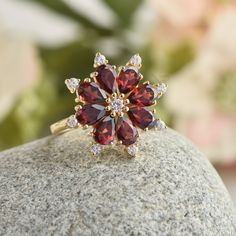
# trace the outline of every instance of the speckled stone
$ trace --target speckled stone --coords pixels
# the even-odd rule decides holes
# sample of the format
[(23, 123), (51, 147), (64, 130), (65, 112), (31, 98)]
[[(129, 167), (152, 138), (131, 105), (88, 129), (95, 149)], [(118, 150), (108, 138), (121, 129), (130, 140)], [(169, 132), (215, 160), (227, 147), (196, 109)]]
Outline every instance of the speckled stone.
[(236, 216), (233, 204), (221, 180), (207, 159), (187, 140), (172, 130), (168, 129), (162, 132), (144, 132), (140, 141), (140, 155), (135, 158), (130, 158), (120, 150), (106, 150), (100, 158), (90, 156), (87, 150), (90, 146), (86, 131), (77, 131), (69, 132), (59, 136), (52, 136), (12, 149), (0, 153), (0, 235), (29, 236), (40, 235), (74, 235), (85, 236), (89, 235), (100, 236), (112, 235), (119, 236), (134, 235), (154, 235), (187, 236), (191, 235), (208, 236), (236, 236)]

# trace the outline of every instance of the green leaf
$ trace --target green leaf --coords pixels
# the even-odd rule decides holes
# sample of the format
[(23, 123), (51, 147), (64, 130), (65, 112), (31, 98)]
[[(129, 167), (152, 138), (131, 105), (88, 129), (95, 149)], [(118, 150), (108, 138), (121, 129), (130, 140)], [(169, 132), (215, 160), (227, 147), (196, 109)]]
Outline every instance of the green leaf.
[(144, 0), (118, 0), (120, 1), (114, 0), (103, 0), (105, 4), (107, 4), (116, 14), (120, 21), (120, 26), (123, 27), (129, 27), (129, 26), (132, 21), (133, 16), (136, 11), (143, 1)]
[[(95, 53), (93, 49), (87, 45), (79, 41), (76, 41), (61, 47), (50, 49), (45, 48), (41, 48), (41, 55), (43, 59), (45, 67), (55, 75), (57, 76), (57, 79), (61, 78), (65, 80), (66, 78), (71, 77), (76, 77), (83, 78), (88, 77), (93, 70), (94, 70), (93, 65), (93, 60)], [(60, 83), (64, 88), (64, 83), (58, 81), (54, 81)]]
[[(65, 3), (60, 0), (32, 0), (29, 2), (34, 2), (41, 5), (54, 12), (78, 22), (87, 29), (91, 29), (96, 31), (100, 33), (102, 35), (110, 35), (112, 34), (112, 30), (106, 28), (95, 23), (91, 21), (87, 18), (81, 15), (75, 10), (69, 6)], [(30, 0), (25, 0), (28, 1)]]

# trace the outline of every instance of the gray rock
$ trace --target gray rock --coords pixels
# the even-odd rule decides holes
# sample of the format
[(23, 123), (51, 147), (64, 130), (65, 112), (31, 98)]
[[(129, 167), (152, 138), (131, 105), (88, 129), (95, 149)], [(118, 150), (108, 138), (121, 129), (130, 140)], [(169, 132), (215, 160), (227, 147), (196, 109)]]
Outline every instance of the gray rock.
[(77, 235), (82, 236), (91, 235), (100, 236), (113, 235), (117, 236), (124, 235), (165, 235), (236, 236), (236, 216), (233, 204), (221, 180), (207, 159), (187, 140), (175, 132), (169, 129), (163, 132), (144, 132), (140, 142), (140, 155), (135, 158), (130, 158), (120, 150), (106, 150), (100, 158), (91, 157), (88, 152), (90, 142), (84, 130), (69, 132), (59, 136), (52, 136), (15, 148), (0, 153), (0, 235), (44, 235)]

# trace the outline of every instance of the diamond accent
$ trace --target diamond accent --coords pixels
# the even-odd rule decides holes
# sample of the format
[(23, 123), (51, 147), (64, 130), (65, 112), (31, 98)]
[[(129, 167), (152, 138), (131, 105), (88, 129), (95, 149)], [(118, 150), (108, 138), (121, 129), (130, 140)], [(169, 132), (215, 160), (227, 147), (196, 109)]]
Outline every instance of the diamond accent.
[(96, 67), (107, 64), (107, 61), (105, 56), (99, 53), (98, 52), (95, 56), (94, 61), (94, 67)]
[(111, 110), (115, 112), (121, 112), (124, 106), (123, 100), (119, 99), (114, 99), (111, 103)]
[(164, 83), (162, 83), (158, 85), (157, 88), (157, 92), (158, 94), (162, 94), (166, 93), (167, 89), (167, 85)]
[(140, 68), (141, 66), (142, 60), (140, 56), (138, 55), (140, 54), (136, 54), (132, 56), (129, 62), (130, 64), (136, 67)]
[(76, 113), (63, 121), (63, 128), (74, 128), (81, 127), (86, 128), (92, 125), (93, 129), (91, 135), (94, 141), (91, 147), (91, 152), (97, 157), (103, 149), (105, 145), (112, 145), (114, 142), (119, 145), (123, 145), (124, 148), (129, 155), (136, 156), (138, 149), (137, 141), (139, 136), (138, 132), (138, 128), (146, 131), (153, 128), (156, 130), (162, 130), (166, 128), (165, 123), (154, 116), (155, 110), (151, 111), (148, 107), (156, 104), (156, 101), (167, 91), (167, 85), (163, 83), (153, 85), (146, 83), (139, 85), (140, 80), (144, 77), (138, 72), (142, 65), (142, 60), (138, 53), (132, 56), (124, 66), (119, 67), (118, 75), (116, 72), (116, 67), (109, 64), (105, 56), (99, 52), (95, 55), (94, 62), (95, 71), (89, 75), (94, 79), (93, 83), (90, 78), (85, 78), (81, 83), (79, 79), (74, 78), (66, 79), (65, 84), (72, 93), (76, 92), (77, 97), (75, 101), (81, 103), (75, 107)]
[(65, 82), (65, 83), (67, 87), (70, 91), (70, 92), (74, 93), (76, 89), (79, 85), (79, 80), (75, 78), (69, 78), (71, 79), (67, 79)]
[(70, 128), (75, 128), (78, 124), (78, 122), (75, 116), (76, 115), (71, 115), (67, 120), (67, 126)]
[(135, 145), (131, 145), (127, 147), (127, 151), (129, 155), (130, 154), (132, 156), (136, 156), (138, 152), (138, 146), (134, 144)]
[(100, 155), (100, 154), (102, 150), (102, 149), (101, 145), (97, 144), (93, 144), (91, 147), (91, 151), (94, 156), (96, 156)]
[(160, 120), (157, 120), (156, 125), (157, 130), (160, 131), (166, 129), (166, 123), (165, 125), (164, 121)]

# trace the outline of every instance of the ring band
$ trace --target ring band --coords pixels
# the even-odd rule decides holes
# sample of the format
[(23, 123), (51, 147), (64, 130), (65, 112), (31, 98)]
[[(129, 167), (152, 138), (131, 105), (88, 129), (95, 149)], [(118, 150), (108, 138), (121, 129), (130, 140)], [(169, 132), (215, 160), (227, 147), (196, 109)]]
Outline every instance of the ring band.
[(51, 125), (50, 128), (52, 134), (58, 134), (63, 133), (72, 129), (68, 127), (67, 122), (68, 118), (65, 119), (63, 119)]

